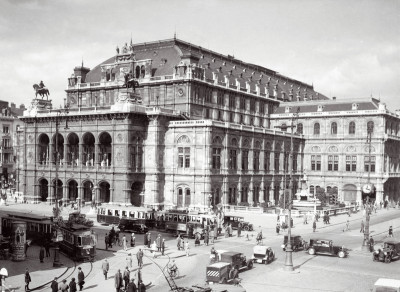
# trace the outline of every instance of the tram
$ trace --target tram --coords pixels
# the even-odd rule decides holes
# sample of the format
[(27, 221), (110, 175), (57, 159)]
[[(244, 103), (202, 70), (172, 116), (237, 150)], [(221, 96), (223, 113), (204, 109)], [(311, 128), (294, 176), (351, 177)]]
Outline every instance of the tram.
[[(2, 235), (6, 237), (10, 235), (13, 221), (19, 221), (26, 222), (26, 238), (32, 241), (33, 244), (43, 245), (47, 241), (51, 243), (55, 233), (56, 228), (53, 222), (52, 217), (33, 213), (26, 213), (22, 212), (1, 210), (0, 213)], [(96, 235), (92, 233), (90, 227), (77, 224), (73, 224), (69, 226), (67, 224), (59, 228), (63, 235), (63, 241), (58, 242), (61, 253), (62, 252), (72, 259), (78, 261), (92, 261), (96, 254), (96, 247), (97, 239)]]
[(98, 207), (97, 217), (97, 221), (100, 223), (111, 224), (118, 225), (122, 218), (132, 219), (136, 219), (137, 224), (138, 223), (144, 224), (148, 227), (153, 228), (155, 227), (155, 212), (152, 208), (136, 207), (130, 207), (116, 206), (111, 205), (107, 206), (102, 206)]

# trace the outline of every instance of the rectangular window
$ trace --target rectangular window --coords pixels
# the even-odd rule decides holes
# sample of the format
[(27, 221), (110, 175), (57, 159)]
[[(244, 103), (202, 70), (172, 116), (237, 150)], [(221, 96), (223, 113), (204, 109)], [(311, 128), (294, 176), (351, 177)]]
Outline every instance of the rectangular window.
[(189, 168), (190, 166), (190, 148), (188, 147), (178, 147), (178, 167), (181, 168)]
[(264, 151), (264, 169), (265, 171), (269, 171), (270, 169), (270, 152), (266, 151), (265, 153)]
[(205, 111), (205, 118), (208, 119), (210, 118), (210, 109), (206, 108)]
[(338, 166), (339, 156), (335, 155), (329, 155), (328, 158), (328, 171), (338, 171)]
[(231, 169), (236, 170), (237, 168), (237, 150), (235, 149), (231, 149), (229, 153), (229, 169)]
[(279, 162), (280, 158), (280, 153), (278, 152), (279, 153), (275, 153), (274, 162), (274, 168), (275, 172), (279, 172), (280, 160)]
[(253, 168), (255, 171), (259, 171), (259, 158), (260, 152), (258, 151), (254, 151), (253, 164)]
[(259, 110), (260, 114), (264, 114), (265, 110), (265, 107), (264, 102), (260, 101), (259, 104)]
[(235, 113), (231, 112), (230, 113), (230, 122), (233, 123), (234, 123), (234, 121)]
[(246, 108), (246, 101), (245, 97), (241, 97), (240, 100), (240, 109), (245, 110)]
[(9, 132), (9, 126), (3, 126), (3, 132), (4, 134), (8, 134)]
[(369, 165), (370, 167), (370, 172), (375, 172), (375, 156), (365, 156), (364, 159), (365, 171), (368, 172), (369, 170)]
[(294, 153), (293, 156), (293, 165), (292, 169), (293, 167), (293, 172), (297, 172), (297, 153)]
[(312, 155), (311, 158), (311, 170), (316, 171), (320, 171), (321, 169), (321, 155)]
[(236, 106), (235, 100), (235, 96), (230, 96), (229, 99), (229, 107), (231, 108), (235, 108)]
[(248, 170), (248, 150), (243, 150), (242, 153), (242, 164), (241, 166), (242, 170)]
[(220, 169), (221, 167), (221, 148), (213, 148), (212, 161), (212, 168), (215, 169)]
[(223, 112), (219, 110), (218, 113), (218, 119), (219, 121), (223, 121)]
[(356, 171), (357, 157), (358, 156), (348, 156), (350, 155), (346, 156), (346, 171), (350, 172), (352, 171)]

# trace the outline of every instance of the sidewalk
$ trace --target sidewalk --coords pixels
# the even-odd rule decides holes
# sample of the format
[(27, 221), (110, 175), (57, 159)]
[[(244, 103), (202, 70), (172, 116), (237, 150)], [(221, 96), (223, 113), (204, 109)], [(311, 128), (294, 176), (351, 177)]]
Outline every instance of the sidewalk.
[(44, 263), (40, 263), (39, 256), (39, 252), (40, 248), (37, 246), (32, 246), (28, 248), (27, 255), (27, 260), (20, 262), (14, 262), (10, 260), (5, 261), (1, 261), (1, 265), (0, 268), (6, 268), (9, 276), (5, 282), (5, 287), (9, 288), (12, 291), (24, 291), (25, 285), (25, 269), (28, 267), (32, 281), (29, 286), (30, 290), (41, 286), (51, 281), (57, 276), (59, 282), (70, 273), (74, 268), (74, 262), (60, 253), (60, 262), (64, 265), (59, 268), (53, 268), (54, 251), (51, 248), (50, 252), (51, 256), (44, 259)]

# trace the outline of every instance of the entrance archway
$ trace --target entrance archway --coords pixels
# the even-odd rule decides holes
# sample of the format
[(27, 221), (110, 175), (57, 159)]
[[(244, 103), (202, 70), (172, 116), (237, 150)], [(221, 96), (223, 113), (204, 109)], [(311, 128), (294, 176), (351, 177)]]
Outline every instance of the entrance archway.
[(99, 193), (100, 191), (99, 198), (99, 202), (103, 203), (107, 203), (110, 202), (110, 184), (107, 182), (104, 181), (99, 184)]
[(44, 179), (39, 180), (39, 196), (41, 201), (43, 202), (47, 201), (48, 195), (48, 182), (47, 180), (43, 178)]
[(142, 200), (140, 195), (143, 190), (143, 186), (142, 182), (134, 182), (131, 187), (131, 204), (135, 206), (141, 206)]
[(83, 200), (86, 202), (90, 202), (92, 201), (92, 197), (93, 183), (90, 181), (84, 181), (83, 184)]
[(112, 153), (112, 139), (109, 133), (105, 132), (104, 132), (100, 134), (99, 139), (99, 156), (97, 159), (100, 163), (102, 167), (106, 167), (111, 165)]
[(70, 180), (68, 184), (68, 199), (74, 201), (77, 199), (78, 195), (78, 183), (74, 180)]

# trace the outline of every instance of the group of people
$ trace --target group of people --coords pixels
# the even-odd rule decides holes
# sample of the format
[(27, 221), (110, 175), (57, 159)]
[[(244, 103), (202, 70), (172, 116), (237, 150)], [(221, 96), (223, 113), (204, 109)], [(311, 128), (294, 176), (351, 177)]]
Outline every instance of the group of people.
[(186, 242), (178, 233), (177, 242), (177, 247), (178, 251), (180, 250), (184, 250), (186, 254), (187, 258), (190, 254), (190, 248), (188, 239), (186, 239)]
[(51, 291), (54, 292), (59, 292), (57, 291), (65, 292), (69, 291), (70, 292), (74, 292), (78, 291), (77, 286), (79, 287), (79, 291), (82, 291), (85, 280), (84, 282), (85, 277), (81, 267), (78, 267), (78, 272), (77, 279), (78, 277), (78, 281), (77, 283), (74, 277), (73, 277), (68, 284), (66, 279), (65, 279), (60, 283), (57, 282), (57, 277), (55, 277), (51, 283)]

